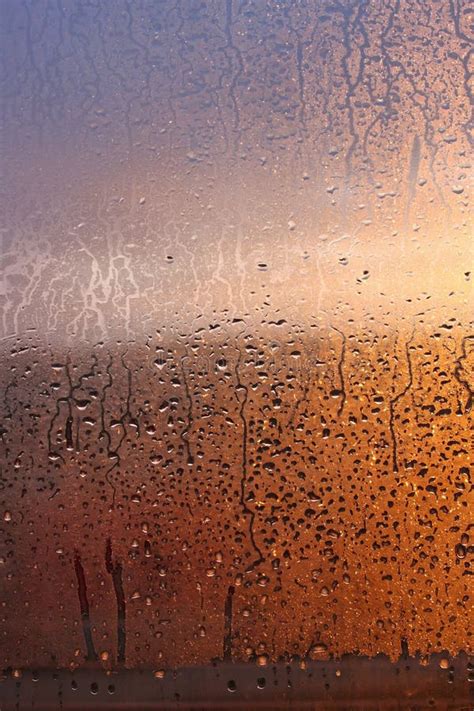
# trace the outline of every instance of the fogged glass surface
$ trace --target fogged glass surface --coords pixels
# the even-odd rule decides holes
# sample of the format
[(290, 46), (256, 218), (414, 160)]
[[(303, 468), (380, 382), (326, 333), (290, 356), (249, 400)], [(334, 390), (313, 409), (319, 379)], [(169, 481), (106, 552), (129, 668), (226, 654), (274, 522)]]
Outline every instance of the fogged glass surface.
[[(471, 709), (473, 503), (471, 465), (474, 368), (472, 206), (472, 5), (462, 0), (169, 1), (1, 0), (3, 222), (1, 260), (0, 653), (6, 708), (31, 708), (60, 688), (65, 709), (116, 702), (115, 685), (130, 684), (120, 701), (144, 708), (210, 708), (214, 696), (219, 703), (284, 705), (328, 709), (352, 698), (366, 699), (364, 708), (385, 708), (378, 684), (385, 678), (386, 702), (413, 698), (422, 707)], [(34, 701), (32, 669), (48, 673)], [(395, 680), (400, 663), (413, 665), (404, 685)]]

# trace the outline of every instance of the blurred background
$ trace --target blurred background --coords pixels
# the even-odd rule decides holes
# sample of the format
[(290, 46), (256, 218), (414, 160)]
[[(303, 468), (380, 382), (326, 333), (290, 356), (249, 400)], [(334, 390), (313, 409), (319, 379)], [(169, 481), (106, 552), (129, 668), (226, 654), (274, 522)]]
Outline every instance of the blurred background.
[[(468, 704), (468, 654), (472, 652), (472, 497), (470, 450), (474, 383), (472, 179), (473, 6), (467, 0), (1, 0), (2, 186), (1, 278), (0, 664), (11, 704), (41, 702), (31, 697), (31, 669), (86, 675), (87, 703), (119, 703), (88, 689), (96, 674), (146, 672), (164, 707), (194, 699), (206, 709), (194, 675), (199, 669), (221, 704), (255, 704), (269, 693), (271, 668), (280, 686), (273, 684), (268, 706), (322, 698), (320, 709), (349, 696), (364, 698), (378, 673), (386, 680), (388, 699), (413, 698), (426, 704), (427, 688), (456, 705)], [(402, 689), (397, 680), (400, 660), (417, 659)], [(299, 680), (290, 693), (284, 665), (293, 665)], [(172, 670), (191, 669), (187, 680), (171, 686)], [(45, 695), (60, 682), (70, 689), (70, 676), (44, 682)], [(212, 663), (224, 665), (223, 678), (215, 682)], [(336, 675), (343, 654), (350, 673)], [(240, 686), (226, 672), (240, 668)], [(250, 697), (238, 696), (246, 678)]]

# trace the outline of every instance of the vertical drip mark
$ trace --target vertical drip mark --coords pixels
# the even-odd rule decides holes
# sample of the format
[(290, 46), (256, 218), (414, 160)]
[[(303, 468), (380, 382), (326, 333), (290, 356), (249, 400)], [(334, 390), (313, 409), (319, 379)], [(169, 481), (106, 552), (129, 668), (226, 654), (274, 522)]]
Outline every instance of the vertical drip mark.
[[(474, 335), (469, 335), (463, 338), (461, 346), (461, 356), (455, 361), (454, 376), (457, 381), (466, 391), (468, 395), (464, 410), (465, 414), (469, 413), (472, 407), (474, 391), (467, 379), (463, 377), (463, 363), (468, 358), (466, 346), (467, 342), (471, 339), (474, 343)], [(462, 413), (460, 402), (459, 404), (459, 409)]]
[(233, 0), (226, 0), (225, 17), (226, 15), (225, 23), (226, 49), (231, 50), (237, 66), (235, 70), (232, 59), (229, 60), (229, 71), (231, 78), (229, 89), (229, 95), (233, 110), (234, 115), (233, 124), (233, 129), (236, 133), (235, 146), (238, 146), (241, 132), (240, 125), (240, 114), (236, 94), (236, 89), (238, 86), (239, 79), (244, 70), (244, 62), (238, 44), (234, 44), (233, 31)]
[(363, 31), (363, 43), (358, 48), (360, 53), (358, 62), (357, 73), (353, 81), (351, 74), (351, 68), (354, 64), (354, 50), (357, 48), (352, 46), (351, 39), (357, 28), (361, 29), (363, 25), (361, 20), (366, 10), (366, 3), (360, 3), (353, 20), (352, 16), (357, 3), (352, 6), (336, 5), (337, 11), (341, 13), (344, 19), (342, 28), (343, 36), (343, 44), (345, 51), (341, 61), (341, 66), (347, 88), (344, 107), (347, 111), (350, 140), (345, 157), (346, 174), (345, 179), (345, 192), (348, 193), (352, 172), (352, 161), (360, 141), (360, 137), (356, 125), (356, 116), (352, 102), (358, 88), (363, 83), (366, 59), (365, 50), (368, 45), (368, 38)]
[(122, 566), (120, 562), (113, 563), (112, 556), (112, 546), (111, 539), (107, 538), (105, 556), (106, 570), (111, 575), (117, 604), (117, 661), (120, 665), (125, 663), (126, 643), (126, 605), (123, 587), (122, 572)]
[(72, 450), (73, 448), (73, 433), (72, 435), (73, 420), (72, 416), (68, 416), (66, 421), (65, 430), (66, 445), (68, 450)]
[(403, 239), (405, 240), (408, 232), (411, 207), (416, 193), (416, 185), (418, 174), (421, 157), (421, 143), (419, 135), (415, 135), (412, 146), (410, 157), (407, 190), (407, 197), (404, 218), (404, 234)]
[(409, 651), (408, 642), (405, 638), (401, 638), (401, 657), (404, 659), (408, 659), (409, 655)]
[(101, 425), (101, 430), (99, 434), (99, 440), (105, 437), (107, 444), (107, 458), (116, 458), (116, 460), (105, 473), (105, 478), (112, 491), (112, 503), (109, 510), (115, 509), (116, 487), (109, 476), (112, 471), (120, 462), (120, 457), (119, 453), (111, 450), (111, 437), (105, 422), (105, 411), (106, 391), (112, 387), (113, 381), (111, 370), (113, 363), (113, 358), (109, 351), (109, 359), (106, 367), (106, 371), (108, 378), (108, 382), (104, 385), (100, 399)]
[(114, 450), (110, 450), (111, 442), (110, 434), (105, 430), (105, 423), (104, 404), (106, 396), (104, 391), (112, 386), (113, 380), (111, 373), (111, 368), (113, 360), (109, 353), (110, 359), (106, 370), (109, 377), (109, 382), (105, 385), (101, 399), (101, 418), (102, 426), (101, 435), (103, 434), (107, 437), (108, 455), (109, 459), (114, 458), (115, 462), (108, 469), (105, 474), (105, 479), (113, 492), (112, 501), (109, 511), (112, 511), (115, 507), (117, 489), (109, 475), (115, 468), (120, 466), (121, 461), (120, 450), (127, 435), (126, 421), (137, 429), (137, 438), (139, 435), (139, 422), (131, 416), (130, 403), (132, 395), (132, 371), (127, 365), (124, 358), (127, 353), (127, 349), (121, 356), (121, 362), (123, 367), (127, 374), (127, 394), (125, 411), (121, 415), (118, 421), (122, 430), (122, 434)]
[(343, 411), (346, 401), (346, 391), (345, 386), (344, 375), (343, 371), (345, 359), (346, 347), (346, 336), (341, 330), (336, 327), (332, 326), (333, 330), (335, 330), (341, 336), (342, 340), (341, 352), (338, 363), (338, 372), (340, 381), (341, 399), (337, 414), (340, 417)]
[(116, 498), (117, 488), (110, 477), (111, 472), (118, 466), (119, 460), (111, 465), (105, 474), (105, 479), (112, 490), (112, 500), (109, 511), (113, 511), (115, 508), (115, 502)]
[(231, 660), (232, 652), (232, 626), (233, 604), (233, 597), (235, 590), (234, 586), (229, 586), (225, 602), (224, 613), (224, 630), (223, 653), (224, 660), (229, 661)]
[(248, 388), (241, 382), (239, 368), (242, 355), (240, 349), (236, 366), (237, 392), (243, 390), (244, 392), (244, 397), (240, 403), (240, 408), (239, 415), (242, 422), (243, 431), (242, 440), (242, 473), (240, 485), (240, 501), (244, 515), (249, 517), (249, 534), (252, 545), (258, 556), (258, 558), (250, 564), (246, 571), (251, 572), (256, 566), (261, 564), (264, 560), (262, 553), (255, 540), (253, 526), (254, 524), (255, 514), (247, 505), (245, 501), (245, 488), (247, 480), (247, 446), (248, 430), (247, 421), (245, 415), (245, 406), (247, 402), (248, 394)]
[(78, 584), (78, 595), (79, 599), (82, 623), (87, 652), (86, 661), (94, 661), (98, 659), (94, 646), (91, 629), (89, 606), (87, 594), (87, 589), (84, 571), (79, 553), (75, 550), (74, 557), (74, 566)]
[(408, 181), (408, 189), (407, 214), (411, 206), (411, 202), (415, 196), (416, 188), (416, 184), (418, 173), (421, 157), (421, 142), (419, 136), (415, 135), (412, 146), (410, 158)]
[(300, 406), (303, 402), (307, 402), (310, 384), (311, 373), (309, 370), (306, 380), (301, 396), (297, 398), (293, 407), (287, 426), (290, 427), (292, 426)]
[[(450, 10), (455, 29), (456, 36), (464, 43), (468, 46), (472, 43), (472, 37), (465, 33), (461, 24), (461, 8), (459, 0), (455, 3), (455, 0), (449, 0)], [(463, 69), (463, 83), (466, 95), (472, 105), (474, 101), (474, 95), (472, 90), (471, 75), (469, 68), (469, 64), (471, 55), (471, 51), (466, 51), (462, 58), (456, 51), (454, 54), (457, 60), (461, 62)], [(462, 129), (470, 145), (474, 145), (474, 139), (472, 136), (472, 115), (466, 112), (466, 121), (462, 125)]]

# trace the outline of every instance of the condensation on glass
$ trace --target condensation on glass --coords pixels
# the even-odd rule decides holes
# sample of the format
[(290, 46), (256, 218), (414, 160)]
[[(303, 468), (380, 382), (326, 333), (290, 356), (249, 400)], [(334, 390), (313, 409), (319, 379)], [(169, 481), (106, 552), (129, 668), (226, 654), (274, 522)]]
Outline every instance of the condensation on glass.
[[(457, 705), (438, 708), (471, 708), (473, 502), (470, 460), (474, 372), (472, 206), (472, 5), (462, 0), (407, 1), (123, 0), (1, 0), (3, 225), (1, 251), (0, 657), (7, 708), (32, 708), (35, 682), (71, 709), (108, 702), (121, 687), (123, 703), (135, 701), (149, 687), (156, 704), (229, 703), (264, 703), (330, 709), (356, 689), (363, 699), (383, 677), (388, 696), (427, 702), (426, 690)], [(73, 694), (88, 689), (78, 707)]]

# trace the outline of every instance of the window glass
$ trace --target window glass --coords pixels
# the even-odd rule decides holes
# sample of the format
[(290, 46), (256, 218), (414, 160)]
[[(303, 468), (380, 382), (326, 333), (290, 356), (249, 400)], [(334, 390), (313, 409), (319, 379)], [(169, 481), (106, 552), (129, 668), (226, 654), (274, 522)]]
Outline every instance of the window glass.
[(2, 154), (0, 485), (0, 664), (5, 708), (94, 708), (121, 702), (124, 708), (260, 708), (336, 708), (354, 698), (370, 703), (446, 703), (469, 709), (472, 641), (472, 430), (474, 363), (472, 268), (472, 6), (462, 0), (177, 0), (1, 0)]

